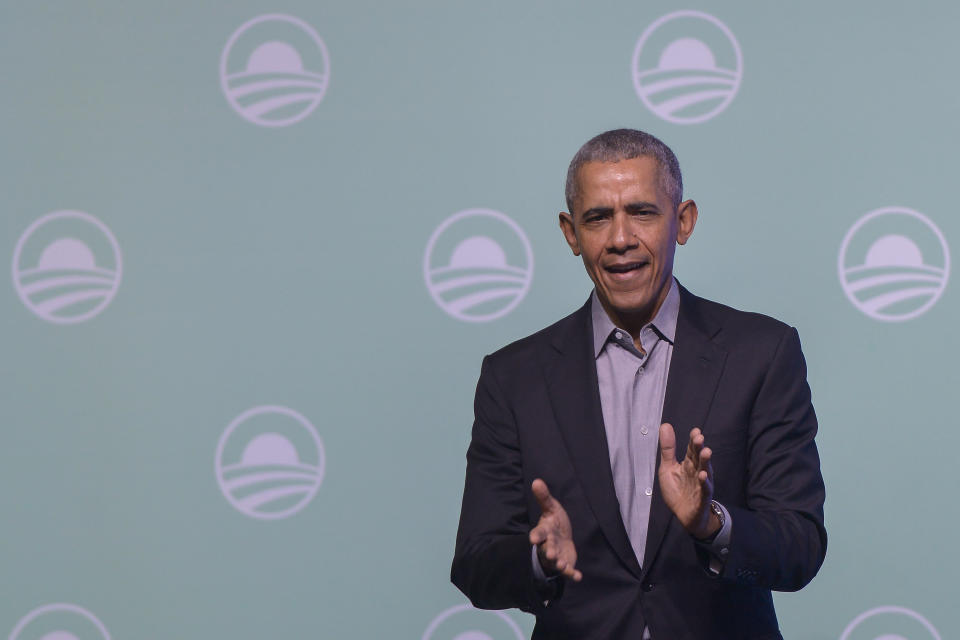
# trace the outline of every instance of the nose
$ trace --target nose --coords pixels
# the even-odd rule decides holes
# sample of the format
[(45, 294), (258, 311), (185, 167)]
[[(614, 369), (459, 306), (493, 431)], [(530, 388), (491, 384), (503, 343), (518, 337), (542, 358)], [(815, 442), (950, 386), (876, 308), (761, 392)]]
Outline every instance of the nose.
[(637, 241), (631, 229), (628, 217), (623, 212), (619, 212), (613, 216), (611, 225), (609, 230), (610, 234), (608, 238), (608, 249), (615, 253), (622, 253), (637, 247)]

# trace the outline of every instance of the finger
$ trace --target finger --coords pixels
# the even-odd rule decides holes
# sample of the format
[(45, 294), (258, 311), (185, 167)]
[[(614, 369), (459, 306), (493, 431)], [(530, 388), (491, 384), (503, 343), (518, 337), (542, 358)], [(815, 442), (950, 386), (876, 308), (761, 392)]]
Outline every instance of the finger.
[(576, 570), (573, 562), (568, 565), (565, 562), (563, 567), (558, 566), (558, 568), (565, 577), (570, 578), (576, 581), (582, 580), (582, 575), (580, 571)]
[(700, 451), (698, 457), (698, 470), (706, 470), (710, 473), (710, 462), (712, 455), (712, 450), (708, 447), (703, 447)]
[(538, 545), (542, 543), (547, 540), (548, 535), (545, 527), (539, 525), (531, 530), (529, 535), (529, 539), (531, 544)]
[(542, 479), (538, 478), (533, 481), (531, 487), (534, 495), (538, 502), (542, 512), (548, 513), (554, 510), (555, 506), (555, 501), (550, 493), (546, 483)]
[(712, 497), (713, 487), (712, 449), (705, 447), (701, 453), (701, 458), (702, 466), (701, 473), (703, 473), (705, 477), (702, 481), (702, 485), (709, 496)]
[(690, 432), (688, 442), (686, 457), (696, 464), (700, 449), (702, 448), (704, 440), (699, 428), (693, 428)]
[(675, 446), (676, 442), (675, 435), (672, 425), (668, 423), (664, 423), (660, 425), (659, 436), (659, 440), (661, 455), (661, 464), (676, 464)]
[(547, 557), (547, 554), (545, 550), (545, 545), (539, 545), (536, 547), (538, 560), (542, 568), (549, 574), (556, 573), (553, 560)]
[(693, 430), (689, 435), (684, 460), (689, 461), (695, 463), (696, 457), (695, 440)]

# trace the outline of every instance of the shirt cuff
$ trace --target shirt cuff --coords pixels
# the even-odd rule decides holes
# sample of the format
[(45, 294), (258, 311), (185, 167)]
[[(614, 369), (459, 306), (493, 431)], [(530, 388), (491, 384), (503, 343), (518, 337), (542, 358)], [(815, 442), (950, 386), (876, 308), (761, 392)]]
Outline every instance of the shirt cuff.
[(732, 519), (730, 514), (726, 508), (718, 502), (715, 502), (723, 513), (724, 517), (724, 523), (711, 542), (696, 541), (698, 545), (709, 553), (709, 572), (714, 575), (718, 575), (722, 572), (729, 550), (732, 528)]

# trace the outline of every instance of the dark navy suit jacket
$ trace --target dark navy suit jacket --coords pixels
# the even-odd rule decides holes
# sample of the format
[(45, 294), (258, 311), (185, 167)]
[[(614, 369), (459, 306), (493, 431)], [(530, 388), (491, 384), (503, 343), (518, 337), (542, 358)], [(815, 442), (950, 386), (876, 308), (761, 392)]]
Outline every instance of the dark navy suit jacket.
[[(623, 525), (611, 473), (596, 375), (589, 302), (570, 316), (485, 358), (478, 384), (461, 515), (450, 578), (478, 608), (519, 608), (537, 615), (533, 639), (639, 639), (646, 624), (655, 640), (781, 639), (770, 590), (798, 590), (813, 578), (824, 559), (827, 539), (823, 521), (824, 489), (814, 437), (817, 429), (797, 330), (766, 316), (738, 311), (694, 296), (681, 286), (680, 310), (662, 417), (676, 428), (678, 456), (684, 455), (691, 427), (702, 427), (707, 445), (713, 449), (714, 497), (726, 507), (732, 517), (732, 535), (722, 574), (713, 577), (706, 569), (708, 560), (665, 505), (658, 484), (654, 487), (645, 557), (638, 563)], [(583, 581), (567, 581), (547, 604), (534, 579), (528, 535), (541, 513), (529, 485), (540, 476), (570, 516)]]

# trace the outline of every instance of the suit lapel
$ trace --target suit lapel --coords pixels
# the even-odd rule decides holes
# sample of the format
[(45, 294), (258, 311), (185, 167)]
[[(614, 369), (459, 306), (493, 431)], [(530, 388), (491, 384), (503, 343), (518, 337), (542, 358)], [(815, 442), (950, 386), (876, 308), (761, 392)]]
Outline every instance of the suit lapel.
[(641, 571), (622, 520), (613, 482), (599, 392), (592, 338), (591, 308), (589, 299), (587, 304), (555, 328), (551, 341), (551, 348), (545, 363), (545, 375), (555, 419), (586, 497), (603, 533), (623, 563), (639, 578)]
[[(712, 340), (721, 327), (715, 321), (701, 312), (698, 299), (680, 286), (681, 299), (674, 345), (668, 376), (662, 419), (673, 426), (676, 436), (676, 450), (679, 459), (685, 455), (690, 429), (704, 425), (725, 362), (726, 351)], [(656, 556), (673, 516), (663, 499), (658, 476), (655, 483), (644, 556), (642, 579), (646, 575)], [(660, 456), (658, 451), (656, 466), (659, 471)]]

